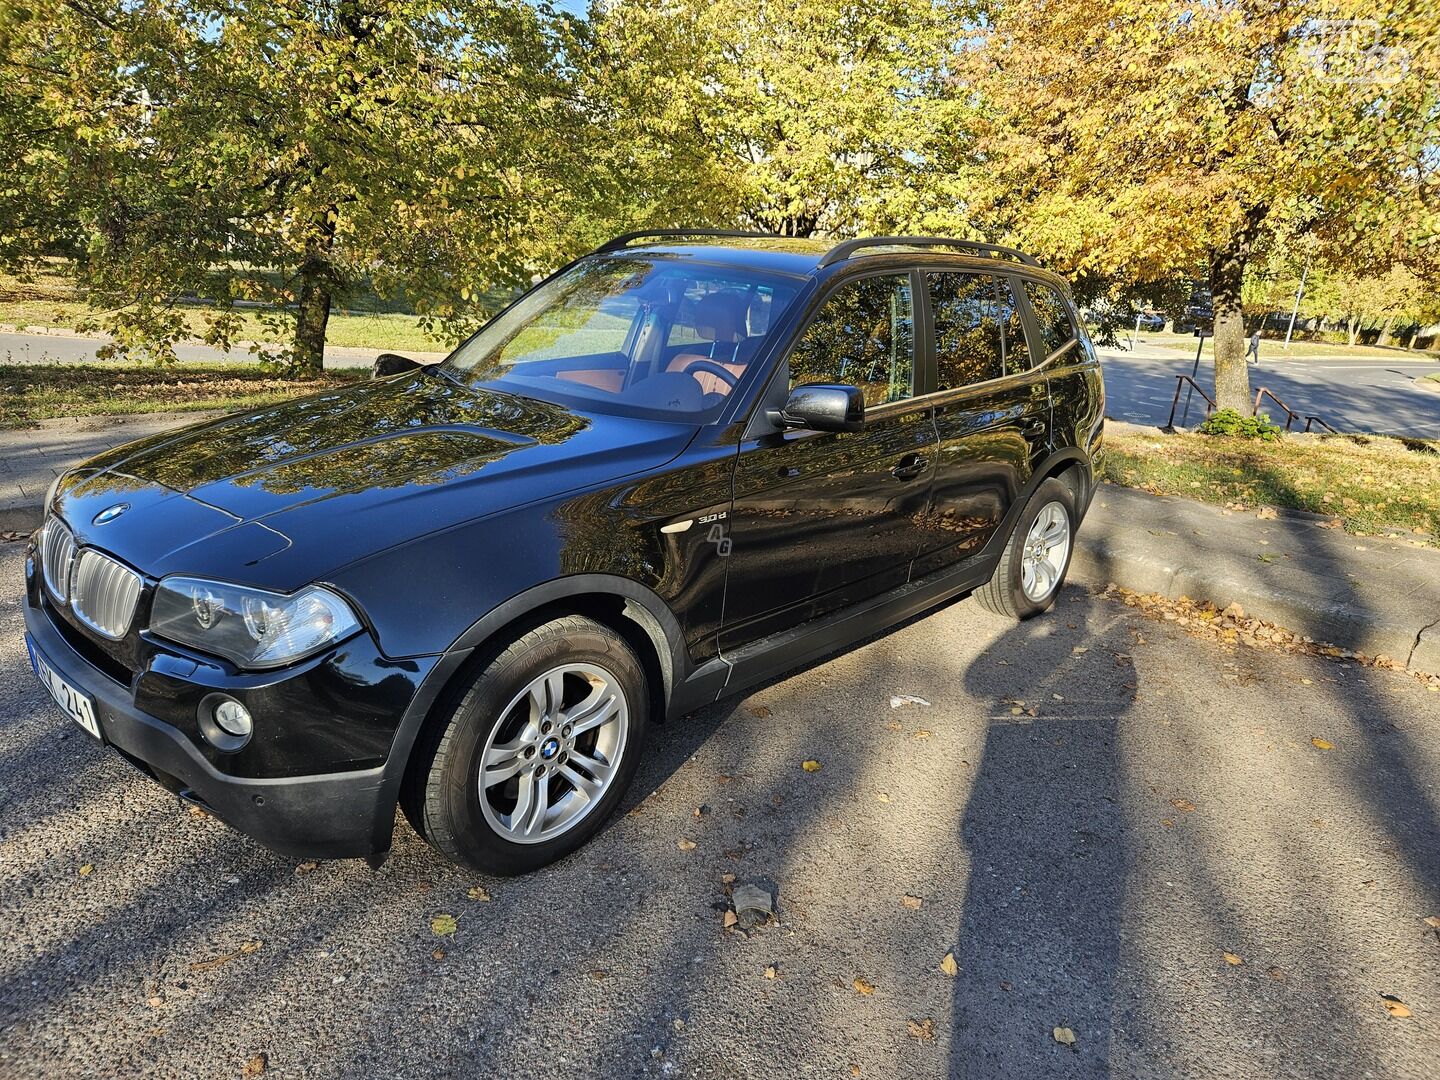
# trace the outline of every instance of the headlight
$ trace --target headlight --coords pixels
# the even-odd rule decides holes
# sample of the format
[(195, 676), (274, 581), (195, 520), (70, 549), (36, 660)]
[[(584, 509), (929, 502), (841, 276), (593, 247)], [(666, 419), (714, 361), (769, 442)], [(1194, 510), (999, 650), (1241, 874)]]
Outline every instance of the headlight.
[(360, 622), (346, 601), (327, 589), (313, 585), (287, 595), (194, 578), (170, 577), (158, 583), (153, 602), (150, 630), (158, 636), (227, 658), (243, 669), (263, 669), (282, 666), (315, 653), (359, 630)]

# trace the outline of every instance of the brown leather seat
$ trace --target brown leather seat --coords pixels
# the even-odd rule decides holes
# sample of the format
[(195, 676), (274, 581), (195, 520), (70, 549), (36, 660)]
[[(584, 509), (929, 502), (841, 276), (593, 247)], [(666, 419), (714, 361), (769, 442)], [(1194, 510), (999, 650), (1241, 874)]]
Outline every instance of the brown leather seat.
[[(687, 372), (698, 360), (718, 364), (737, 378), (743, 374), (749, 360), (746, 327), (747, 305), (745, 298), (735, 293), (715, 292), (704, 297), (697, 303), (694, 319), (695, 328), (702, 340), (673, 358), (666, 367), (668, 372)], [(705, 393), (729, 394), (731, 386), (715, 374), (701, 370), (691, 373)]]

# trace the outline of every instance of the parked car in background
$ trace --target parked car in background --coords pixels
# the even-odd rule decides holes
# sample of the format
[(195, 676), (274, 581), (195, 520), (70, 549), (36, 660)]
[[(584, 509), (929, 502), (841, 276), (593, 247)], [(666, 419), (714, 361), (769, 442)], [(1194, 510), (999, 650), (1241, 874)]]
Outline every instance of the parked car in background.
[(36, 672), (71, 719), (161, 784), (278, 851), (305, 857), (385, 857), (397, 807), (444, 856), (502, 875), (532, 870), (573, 850), (602, 826), (636, 771), (650, 725), (733, 694), (968, 591), (999, 615), (1028, 619), (1053, 605), (1096, 482), (1105, 408), (1100, 366), (1063, 282), (1011, 249), (942, 238), (878, 238), (841, 242), (693, 233), (626, 235), (561, 270), (516, 301), (441, 364), (193, 426), (108, 451), (58, 479), (26, 558), (26, 640)]

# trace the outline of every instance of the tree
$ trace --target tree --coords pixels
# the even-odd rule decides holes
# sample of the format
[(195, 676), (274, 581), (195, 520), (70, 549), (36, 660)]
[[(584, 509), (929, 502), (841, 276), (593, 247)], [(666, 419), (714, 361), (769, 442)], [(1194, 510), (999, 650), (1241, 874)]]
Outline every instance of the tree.
[(966, 51), (960, 77), (981, 103), (977, 147), (986, 164), (968, 213), (1013, 236), (1063, 270), (1125, 281), (1149, 281), (1196, 267), (1209, 281), (1214, 311), (1216, 394), (1220, 407), (1245, 408), (1249, 395), (1241, 296), (1247, 270), (1279, 230), (1321, 236), (1335, 250), (1357, 242), (1370, 230), (1388, 230), (1399, 203), (1425, 184), (1420, 163), (1433, 156), (1437, 102), (1434, 49), (1423, 45), (1435, 29), (1431, 6), (1418, 0), (1381, 23), (1356, 3), (1337, 3), (1322, 21), (1313, 5), (1295, 0), (1229, 0), (1156, 5), (1140, 0), (1048, 0), (1047, 4), (1001, 2), (990, 8)]
[(958, 10), (948, 3), (890, 0), (858, 6), (845, 0), (806, 0), (782, 5), (739, 0), (675, 0), (660, 6), (644, 0), (616, 0), (594, 7), (596, 55), (590, 59), (594, 99), (606, 103), (643, 166), (635, 171), (652, 195), (639, 210), (653, 224), (736, 223), (787, 235), (840, 234), (887, 228), (913, 219), (930, 144), (955, 128), (946, 118), (956, 106), (947, 95), (944, 76), (953, 41), (961, 28)]
[[(572, 251), (572, 225), (598, 189), (581, 175), (584, 148), (594, 140), (563, 68), (576, 24), (518, 0), (167, 0), (139, 5), (111, 0), (95, 6), (53, 3), (12, 24), (6, 73), (12, 129), (51, 127), (26, 147), (23, 209), (47, 204), (63, 210), (77, 277), (97, 302), (116, 307), (104, 320), (122, 348), (141, 343), (163, 356), (185, 327), (174, 306), (186, 294), (212, 298), (209, 337), (224, 342), (236, 330), (235, 304), (257, 300), (294, 332), (286, 360), (299, 371), (319, 369), (331, 306), (364, 279), (382, 293), (407, 295), (432, 326), (464, 327), (480, 314), (468, 301), (491, 289), (522, 284)], [(0, 198), (12, 263), (41, 238)], [(52, 168), (63, 191), (42, 200), (40, 170)]]

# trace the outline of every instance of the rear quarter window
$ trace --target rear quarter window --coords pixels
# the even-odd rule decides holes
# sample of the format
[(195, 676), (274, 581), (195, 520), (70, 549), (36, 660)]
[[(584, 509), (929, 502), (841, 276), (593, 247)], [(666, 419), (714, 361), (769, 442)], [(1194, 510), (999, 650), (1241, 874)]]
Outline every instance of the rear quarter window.
[(1045, 283), (1026, 280), (1024, 287), (1037, 323), (1041, 339), (1041, 352), (1043, 357), (1048, 357), (1078, 336), (1067, 303), (1057, 290)]

